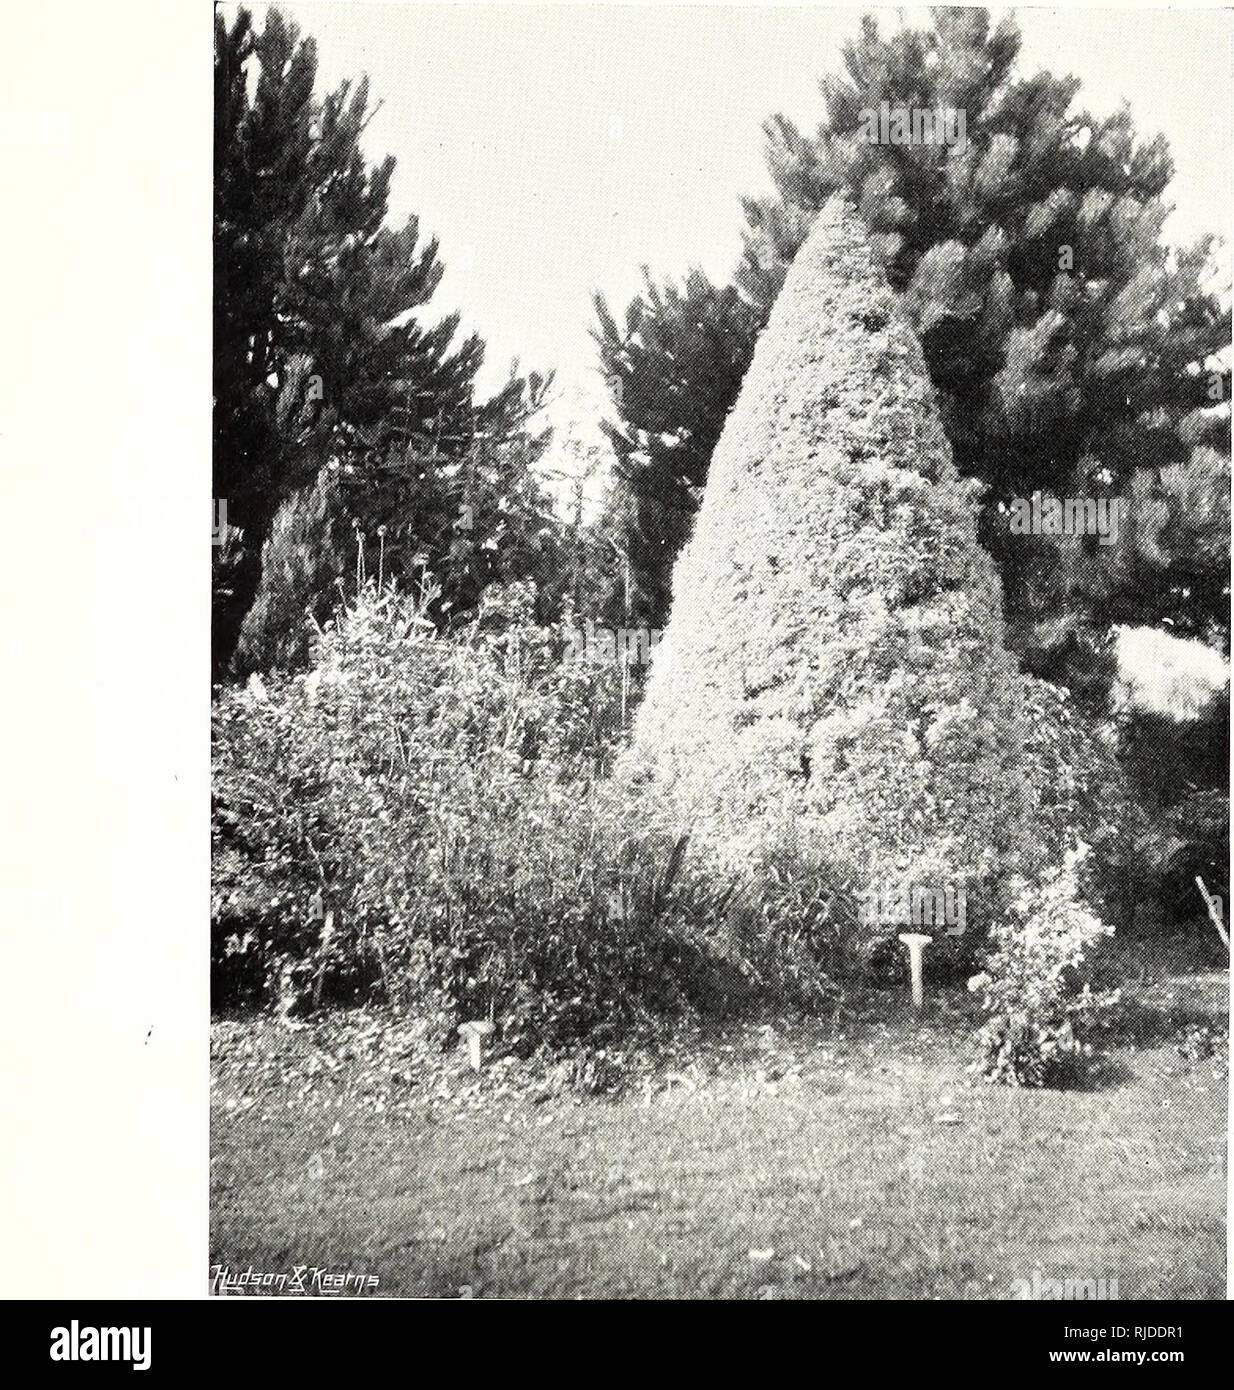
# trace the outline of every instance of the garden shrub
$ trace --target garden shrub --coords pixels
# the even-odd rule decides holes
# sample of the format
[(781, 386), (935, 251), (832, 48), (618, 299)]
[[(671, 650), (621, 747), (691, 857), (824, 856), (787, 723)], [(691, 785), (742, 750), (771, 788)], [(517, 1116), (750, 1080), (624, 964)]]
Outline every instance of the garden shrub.
[(1065, 689), (1031, 675), (1023, 677), (1025, 724), (1024, 765), (1031, 812), (1022, 867), (1030, 876), (1062, 861), (1077, 842), (1090, 850), (1078, 863), (1078, 894), (1112, 924), (1129, 925), (1136, 900), (1146, 891), (1142, 852), (1148, 820), (1118, 759), (1118, 729), (1113, 721), (1102, 722), (1080, 708)]
[(772, 987), (791, 967), (800, 993), (808, 993), (810, 966), (790, 941), (776, 958), (727, 950), (723, 927), (733, 888), (707, 871), (685, 834), (605, 777), (619, 733), (617, 667), (561, 658), (565, 631), (531, 622), (533, 594), (516, 586), (492, 594), (468, 627), (448, 637), (438, 635), (418, 602), (368, 589), (319, 634), (312, 671), (219, 692), (214, 711), (214, 978), (221, 992), (245, 980), (247, 997), (282, 995), (301, 1007), (338, 997), (377, 996), (400, 1009), (439, 1010), (443, 1019), (493, 1018), (514, 1050), (616, 1039), (683, 1012), (725, 1006)]
[(1069, 1080), (1090, 1049), (1089, 1036), (1102, 1009), (1113, 998), (1095, 994), (1086, 976), (1086, 955), (1111, 929), (1080, 900), (1078, 878), (1085, 851), (1076, 847), (1037, 880), (1021, 879), (1013, 883), (1009, 910), (992, 932), (984, 971), (969, 981), (986, 1017), (978, 1033), (979, 1069), (991, 1080), (1013, 1085), (1042, 1086)]

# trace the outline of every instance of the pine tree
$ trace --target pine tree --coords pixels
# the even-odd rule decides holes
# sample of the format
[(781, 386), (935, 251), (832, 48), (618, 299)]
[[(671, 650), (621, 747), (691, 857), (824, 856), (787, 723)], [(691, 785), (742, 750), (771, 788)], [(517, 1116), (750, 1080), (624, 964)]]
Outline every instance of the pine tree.
[[(1139, 141), (1126, 109), (1102, 120), (1072, 108), (1080, 83), (1043, 73), (1022, 81), (1013, 76), (1020, 38), (1011, 18), (992, 29), (985, 11), (941, 8), (930, 32), (907, 30), (885, 40), (872, 18), (844, 52), (847, 76), (823, 82), (826, 116), (814, 138), (779, 116), (765, 127), (776, 194), (745, 203), (749, 234), (736, 281), (748, 310), (748, 343), (759, 333), (817, 209), (838, 189), (855, 201), (891, 284), (919, 334), (957, 467), (986, 485), (980, 532), (1003, 577), (1010, 640), (1029, 670), (1101, 695), (1112, 671), (1104, 655), (1108, 619), (1149, 606), (1170, 625), (1210, 629), (1228, 650), (1228, 590), (1217, 555), (1201, 576), (1184, 552), (1149, 547), (1132, 566), (1113, 548), (1009, 536), (1008, 505), (1041, 489), (1062, 496), (1120, 496), (1153, 502), (1143, 516), (1146, 536), (1163, 502), (1200, 491), (1215, 459), (1194, 452), (1186, 421), (1218, 402), (1208, 441), (1228, 466), (1229, 371), (1213, 356), (1229, 339), (1229, 317), (1207, 289), (1208, 243), (1172, 255), (1160, 239), (1172, 166), (1164, 140)], [(693, 306), (664, 299), (655, 314), (658, 336), (687, 345), (668, 372), (657, 358), (629, 350), (611, 316), (601, 319), (602, 353), (621, 388), (617, 405), (631, 433), (642, 427), (641, 402), (657, 400), (656, 427), (670, 438), (685, 423), (700, 441), (712, 437), (731, 401), (727, 391), (711, 394), (712, 360), (706, 349), (690, 348)], [(882, 104), (910, 111), (951, 109), (965, 116), (964, 140), (951, 143), (871, 143), (869, 118)], [(659, 525), (650, 509), (642, 516), (643, 548), (673, 550), (683, 526), (675, 513)], [(714, 411), (707, 421), (686, 417), (681, 406), (701, 388)], [(650, 452), (644, 470), (668, 479), (676, 460)], [(639, 495), (656, 496), (670, 484), (641, 476)], [(652, 299), (632, 304), (627, 324), (639, 324)], [(1187, 528), (1152, 532), (1164, 546)], [(704, 471), (701, 459), (691, 459), (692, 482)]]
[[(213, 432), (214, 496), (227, 506), (228, 526), (244, 528), (244, 544), (223, 554), (216, 550), (212, 642), (215, 673), (229, 660), (259, 579), (261, 545), (278, 505), (283, 461), (269, 382), (278, 370), (276, 295), (283, 270), (282, 249), (288, 230), (305, 207), (316, 55), (311, 39), (300, 44), (277, 11), (271, 11), (260, 36), (254, 31), (249, 13), (242, 9), (229, 30), (221, 13), (215, 15), (214, 100)], [(253, 98), (249, 94), (249, 68), (258, 61), (261, 74)]]
[(633, 580), (625, 615), (648, 626), (660, 626), (669, 606), (669, 583), (674, 560), (688, 536), (707, 476), (708, 463), (747, 369), (754, 346), (756, 315), (733, 287), (717, 289), (700, 271), (694, 270), (680, 290), (670, 283), (662, 290), (648, 278), (645, 295), (630, 304), (622, 332), (601, 296), (594, 301), (601, 328), (594, 334), (606, 379), (622, 382), (621, 427), (605, 426), (614, 449), (619, 490), (612, 500)]
[[(514, 376), (490, 401), (478, 402), (474, 385), (484, 346), (474, 334), (456, 344), (457, 314), (426, 327), (422, 315), (444, 271), (435, 239), (422, 243), (414, 216), (399, 230), (385, 225), (394, 158), (369, 167), (359, 143), (369, 115), (367, 82), (346, 83), (317, 100), (315, 46), (272, 9), (259, 36), (242, 9), (230, 29), (216, 18), (215, 235), (215, 497), (226, 498), (229, 524), (240, 529), (242, 545), (214, 611), (215, 671), (229, 663), (261, 579), (261, 556), (281, 502), (313, 485), (324, 467), (338, 468), (350, 520), (369, 535), (398, 511), (433, 569), (446, 565), (467, 461), (479, 440), (508, 440), (539, 405), (545, 382)], [(317, 604), (319, 592), (263, 598), (265, 614)], [(250, 98), (248, 70), (255, 61), (259, 74)], [(280, 529), (287, 536), (300, 524), (288, 517)], [(305, 577), (313, 567), (295, 566), (292, 572)]]
[(872, 887), (892, 897), (924, 884), (962, 886), (983, 898), (1014, 856), (1023, 813), (1021, 691), (1014, 660), (1003, 647), (998, 576), (975, 534), (974, 484), (958, 477), (937, 414), (919, 343), (877, 266), (855, 211), (836, 196), (821, 211), (791, 268), (715, 453), (697, 525), (676, 566), (672, 613), (636, 719), (631, 763), (727, 868), (747, 867), (771, 846), (823, 867), (856, 892)]

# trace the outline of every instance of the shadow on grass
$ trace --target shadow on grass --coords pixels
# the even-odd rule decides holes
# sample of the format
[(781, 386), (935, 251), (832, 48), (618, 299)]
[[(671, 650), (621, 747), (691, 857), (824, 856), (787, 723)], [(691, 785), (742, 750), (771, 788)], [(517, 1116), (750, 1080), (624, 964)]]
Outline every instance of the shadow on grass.
[(1054, 1086), (1043, 1089), (1083, 1093), (1095, 1093), (1120, 1089), (1136, 1081), (1137, 1075), (1123, 1060), (1098, 1053), (1077, 1066), (1066, 1080)]
[(1103, 1045), (1111, 1047), (1155, 1047), (1174, 1042), (1184, 1042), (1198, 1034), (1209, 1034), (1224, 1031), (1225, 1026), (1208, 1011), (1184, 1006), (1162, 1006), (1131, 999), (1122, 1001), (1112, 1012), (1111, 1018), (1102, 1024), (1096, 1035)]

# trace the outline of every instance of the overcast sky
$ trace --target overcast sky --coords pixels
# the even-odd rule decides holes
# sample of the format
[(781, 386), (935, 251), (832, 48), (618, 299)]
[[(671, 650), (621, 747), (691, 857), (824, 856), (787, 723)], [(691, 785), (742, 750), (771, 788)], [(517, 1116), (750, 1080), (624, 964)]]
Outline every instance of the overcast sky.
[[(638, 288), (640, 265), (677, 277), (696, 263), (715, 278), (727, 279), (741, 250), (740, 196), (770, 187), (762, 156), (761, 121), (780, 110), (813, 132), (823, 111), (817, 79), (840, 66), (840, 42), (856, 33), (864, 7), (473, 5), (298, 2), (279, 6), (317, 39), (322, 85), (367, 72), (382, 108), (367, 131), (367, 154), (398, 158), (391, 205), (394, 221), (413, 211), (440, 241), (446, 274), (434, 303), (442, 312), (457, 307), (490, 346), (482, 384), (494, 386), (517, 354), (525, 368), (555, 368), (564, 388), (598, 382), (590, 340), (592, 292), (599, 289), (618, 307)], [(1081, 77), (1083, 103), (1100, 115), (1127, 99), (1141, 133), (1165, 132), (1176, 162), (1170, 239), (1183, 241), (1209, 230), (1230, 239), (1232, 22), (1230, 10), (1016, 9), (1022, 33), (1021, 75), (1044, 68)], [(924, 10), (880, 10), (885, 28), (929, 20)]]

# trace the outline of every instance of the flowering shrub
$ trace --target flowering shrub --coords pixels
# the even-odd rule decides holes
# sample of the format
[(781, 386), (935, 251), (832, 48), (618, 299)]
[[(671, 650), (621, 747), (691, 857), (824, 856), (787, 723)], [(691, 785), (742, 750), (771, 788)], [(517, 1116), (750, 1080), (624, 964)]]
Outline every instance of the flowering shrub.
[(1063, 1080), (1087, 1052), (1086, 1036), (1101, 1008), (1113, 999), (1095, 995), (1083, 977), (1085, 956), (1093, 945), (1112, 930), (1079, 900), (1077, 878), (1086, 849), (1075, 848), (1036, 884), (1020, 878), (1013, 886), (1010, 910), (993, 931), (984, 971), (968, 983), (977, 995), (986, 1018), (977, 1036), (980, 1049), (979, 1068), (989, 1079), (1015, 1085), (1040, 1086)]
[(529, 592), (499, 591), (466, 630), (445, 639), (425, 619), (422, 603), (368, 590), (320, 635), (311, 672), (219, 693), (214, 710), (214, 950), (216, 1002), (278, 995), (291, 1007), (374, 993), (400, 1009), (439, 1011), (443, 1029), (465, 1018), (493, 1018), (505, 1044), (515, 1049), (617, 1038), (667, 1015), (726, 1002), (779, 978), (766, 962), (724, 950), (723, 923), (728, 890), (695, 862), (688, 836), (604, 777), (620, 730), (614, 666), (561, 660), (562, 633), (532, 623)]

